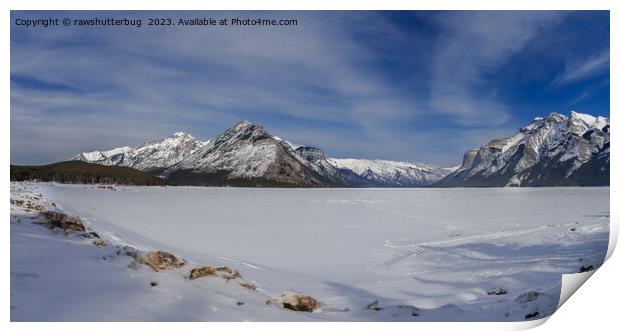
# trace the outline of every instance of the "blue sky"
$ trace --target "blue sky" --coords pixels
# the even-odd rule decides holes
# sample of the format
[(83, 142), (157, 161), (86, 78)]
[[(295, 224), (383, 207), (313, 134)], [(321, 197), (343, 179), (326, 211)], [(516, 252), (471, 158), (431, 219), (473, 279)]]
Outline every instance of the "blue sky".
[[(200, 139), (209, 140), (241, 118), (264, 125), (269, 132), (294, 142), (321, 147), (328, 156), (420, 161), (446, 166), (459, 165), (464, 151), (484, 144), (491, 139), (509, 135), (535, 118), (553, 112), (568, 114), (570, 110), (609, 117), (609, 12), (555, 12), (533, 11), (497, 12), (63, 12), (11, 12), (11, 163), (38, 164), (65, 160), (82, 151), (135, 145), (180, 131), (188, 132)], [(146, 18), (163, 16), (175, 19), (197, 17), (298, 19), (297, 27), (146, 27)], [(75, 27), (23, 28), (15, 25), (15, 18), (143, 18), (142, 27)]]

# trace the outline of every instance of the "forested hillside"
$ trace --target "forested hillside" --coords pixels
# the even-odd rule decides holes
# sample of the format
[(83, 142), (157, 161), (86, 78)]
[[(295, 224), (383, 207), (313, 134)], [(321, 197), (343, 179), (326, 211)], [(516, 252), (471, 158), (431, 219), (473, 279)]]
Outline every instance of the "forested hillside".
[(137, 185), (164, 185), (168, 184), (166, 180), (129, 167), (111, 166), (107, 166), (89, 163), (81, 161), (66, 161), (52, 164), (37, 166), (29, 166), (11, 165), (10, 176), (11, 181), (50, 181), (62, 183), (89, 183), (112, 184)]

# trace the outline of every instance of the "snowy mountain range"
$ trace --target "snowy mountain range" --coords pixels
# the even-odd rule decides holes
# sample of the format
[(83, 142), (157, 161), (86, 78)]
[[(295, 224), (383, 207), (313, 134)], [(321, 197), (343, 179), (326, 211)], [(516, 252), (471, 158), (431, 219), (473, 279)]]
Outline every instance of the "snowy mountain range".
[(348, 179), (349, 182), (355, 183), (361, 186), (372, 186), (393, 187), (397, 186), (410, 187), (416, 187), (427, 186), (437, 182), (458, 168), (439, 168), (430, 164), (382, 160), (348, 159), (329, 158), (328, 162), (338, 168), (342, 176)]
[(529, 125), (522, 128), (513, 136), (493, 140), (478, 149), (470, 150), (465, 153), (461, 167), (435, 185), (444, 187), (463, 186), (540, 186), (609, 185), (610, 141), (610, 128), (609, 119), (602, 117), (595, 117), (585, 114), (572, 112), (568, 117), (554, 112), (544, 118), (537, 118)]
[(537, 186), (560, 185), (609, 185), (609, 119), (572, 112), (570, 116), (553, 113), (544, 118), (538, 118), (511, 137), (493, 140), (481, 148), (466, 152), (461, 167), (443, 168), (424, 163), (378, 160), (327, 158), (320, 148), (295, 144), (272, 135), (260, 125), (244, 121), (236, 123), (214, 139), (203, 142), (188, 134), (178, 132), (166, 138), (146, 143), (134, 148), (122, 147), (109, 150), (80, 153), (72, 159), (105, 165), (126, 166), (166, 178), (173, 183), (185, 185), (287, 186), (292, 187), (382, 187), (465, 186)]
[(146, 172), (155, 173), (163, 172), (168, 168), (174, 166), (211, 142), (205, 142), (199, 141), (192, 136), (181, 132), (177, 132), (163, 139), (145, 143), (137, 147), (133, 148), (126, 146), (104, 151), (97, 151), (81, 153), (71, 159), (78, 160), (105, 165), (114, 166), (123, 166), (135, 168)]
[(122, 147), (104, 151), (95, 151), (81, 153), (71, 159), (106, 165), (127, 166), (170, 179), (173, 183), (189, 185), (249, 185), (317, 187), (331, 186), (344, 187), (372, 187), (376, 186), (393, 187), (428, 186), (449, 174), (451, 170), (421, 163), (399, 162), (376, 160), (348, 159), (327, 159), (320, 148), (300, 145), (282, 139), (269, 133), (260, 125), (241, 120), (214, 139), (205, 142), (199, 141), (189, 134), (177, 133), (163, 139), (143, 144), (137, 147)]

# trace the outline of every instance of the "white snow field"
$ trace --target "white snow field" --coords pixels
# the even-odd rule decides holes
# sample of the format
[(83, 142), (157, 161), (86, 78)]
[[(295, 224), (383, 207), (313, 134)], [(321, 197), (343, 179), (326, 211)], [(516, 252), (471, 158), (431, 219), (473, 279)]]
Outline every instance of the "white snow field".
[[(112, 245), (100, 247), (78, 234), (61, 234), (36, 223), (40, 212), (11, 204), (11, 321), (519, 321), (549, 316), (555, 309), (560, 295), (561, 275), (601, 265), (608, 247), (609, 225), (609, 188), (387, 189), (267, 189), (176, 187), (116, 187), (112, 190), (95, 186), (42, 183), (11, 183), (11, 200), (30, 200), (81, 218), (85, 226)], [(157, 273), (146, 265), (132, 264), (133, 258), (115, 253), (126, 244), (142, 251), (165, 250), (188, 261), (183, 268)], [(191, 268), (203, 266), (229, 266), (258, 287), (255, 291), (241, 287), (233, 280), (209, 277), (191, 280), (187, 277)], [(305, 294), (318, 300), (321, 307), (311, 312), (293, 311), (265, 301), (278, 298), (283, 294)]]

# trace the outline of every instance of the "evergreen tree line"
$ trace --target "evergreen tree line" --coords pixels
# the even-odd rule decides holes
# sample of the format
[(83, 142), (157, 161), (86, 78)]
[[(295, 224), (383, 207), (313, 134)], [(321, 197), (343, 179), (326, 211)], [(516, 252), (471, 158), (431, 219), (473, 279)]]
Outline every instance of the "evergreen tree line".
[(129, 167), (108, 166), (93, 164), (81, 161), (68, 161), (53, 164), (38, 166), (29, 166), (11, 165), (10, 174), (11, 181), (39, 181), (78, 184), (111, 184), (134, 185), (157, 186), (167, 185), (169, 183), (165, 179), (159, 178)]

